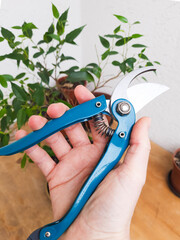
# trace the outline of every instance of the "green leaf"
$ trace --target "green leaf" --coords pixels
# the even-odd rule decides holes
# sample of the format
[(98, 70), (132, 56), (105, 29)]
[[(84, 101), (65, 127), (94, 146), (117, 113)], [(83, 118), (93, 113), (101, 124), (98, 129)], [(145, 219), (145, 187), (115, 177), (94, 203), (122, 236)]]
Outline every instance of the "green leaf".
[(153, 63), (152, 62), (148, 62), (147, 61), (146, 66), (153, 66)]
[(93, 82), (94, 80), (93, 76), (89, 73), (85, 71), (81, 71), (77, 72), (72, 72), (69, 76), (68, 74), (67, 81), (74, 83), (75, 82), (80, 82), (85, 81), (85, 80), (89, 82)]
[(24, 154), (22, 159), (21, 162), (21, 168), (23, 169), (25, 167), (27, 159), (27, 156), (28, 155)]
[(139, 38), (143, 36), (144, 35), (138, 34), (134, 34), (133, 33), (132, 38)]
[(137, 55), (139, 56), (139, 58), (146, 60), (148, 60), (148, 58), (145, 54), (141, 53)]
[(137, 48), (146, 48), (148, 47), (142, 44), (133, 44), (132, 47)]
[(45, 145), (42, 147), (51, 157), (55, 156), (55, 154), (49, 146)]
[(59, 35), (53, 34), (48, 34), (48, 36), (52, 38), (53, 39), (54, 39), (58, 41), (60, 41), (60, 39)]
[(18, 74), (15, 78), (15, 79), (19, 79), (23, 78), (26, 74), (27, 73), (22, 73)]
[(12, 75), (4, 74), (0, 76), (4, 76), (2, 77), (7, 81), (13, 81), (14, 79)]
[(119, 66), (120, 68), (121, 63), (118, 61), (114, 61), (111, 63), (115, 66)]
[(65, 25), (67, 21), (68, 14), (69, 10), (69, 8), (64, 12), (63, 12), (59, 19), (60, 21), (60, 23), (61, 21), (64, 26), (65, 26)]
[(17, 112), (21, 109), (22, 105), (22, 101), (21, 101), (16, 98), (15, 98), (12, 103), (15, 113), (17, 114)]
[(10, 137), (9, 134), (5, 134), (2, 138), (2, 146), (4, 146), (8, 145)]
[(142, 77), (143, 80), (147, 82), (147, 79), (144, 77)]
[(59, 18), (57, 22), (56, 28), (57, 30), (58, 35), (60, 36), (64, 33), (65, 29), (65, 26), (67, 21), (68, 13), (69, 9), (68, 9), (63, 13), (62, 14)]
[(117, 34), (120, 30), (121, 26), (119, 26), (114, 29), (114, 34)]
[(132, 24), (140, 24), (140, 21), (136, 21)]
[(97, 78), (100, 78), (102, 70), (96, 63), (92, 63), (88, 64), (85, 68), (84, 67), (85, 71), (93, 73)]
[(27, 118), (25, 109), (22, 108), (18, 111), (17, 116), (17, 121), (18, 129), (20, 129), (26, 122)]
[(76, 29), (67, 34), (65, 40), (66, 42), (71, 44), (75, 44), (74, 40), (77, 38), (84, 28), (86, 26), (82, 26), (82, 27)]
[(122, 16), (114, 14), (115, 17), (119, 20), (124, 23), (128, 23), (128, 19)]
[(119, 53), (116, 51), (109, 51), (109, 54), (107, 55), (117, 55)]
[(0, 120), (6, 113), (6, 108), (2, 108), (0, 111)]
[(33, 31), (31, 30), (36, 29), (38, 28), (32, 23), (31, 22), (29, 23), (24, 22), (23, 26), (22, 24), (22, 29), (23, 35), (29, 38), (32, 38), (33, 34)]
[(1, 30), (2, 36), (7, 40), (13, 42), (15, 39), (15, 35), (10, 31), (2, 27)]
[(105, 37), (112, 38), (120, 39), (124, 37), (123, 36), (115, 34), (109, 34), (105, 35)]
[(8, 86), (7, 82), (3, 75), (0, 75), (0, 83), (2, 87), (7, 88)]
[(3, 93), (0, 89), (0, 100), (3, 100)]
[(125, 62), (124, 62), (120, 64), (120, 68), (123, 73), (125, 74), (126, 70), (126, 66)]
[(110, 45), (109, 41), (104, 38), (105, 37), (99, 36), (99, 38), (101, 42), (101, 43), (104, 47), (108, 49), (110, 46)]
[(12, 29), (22, 29), (22, 27), (20, 26), (13, 26)]
[(117, 41), (115, 45), (117, 46), (121, 46), (127, 44), (131, 39), (132, 41), (132, 37), (127, 37), (123, 38)]
[(52, 37), (50, 37), (48, 32), (46, 32), (43, 37), (44, 41), (44, 42), (49, 43), (52, 41)]
[(44, 88), (39, 84), (37, 84), (36, 87), (35, 91), (33, 92), (32, 96), (37, 105), (42, 106), (44, 102)]
[(66, 60), (76, 60), (76, 59), (70, 56), (65, 56), (63, 53), (60, 58), (61, 58), (61, 62), (65, 61)]
[(159, 65), (161, 65), (161, 63), (157, 61), (155, 61), (153, 62)]
[(4, 132), (7, 128), (7, 117), (6, 116), (2, 118), (1, 121), (1, 131), (3, 131)]
[(33, 57), (33, 58), (37, 58), (42, 55), (44, 54), (44, 50), (42, 48), (41, 51), (34, 54)]
[(0, 56), (0, 61), (2, 61), (6, 59), (6, 56)]
[(4, 41), (4, 38), (2, 37), (0, 37), (0, 42)]
[(25, 90), (21, 87), (20, 87), (17, 85), (11, 82), (12, 90), (17, 98), (19, 100), (25, 102), (23, 101), (27, 101), (28, 97), (28, 95)]
[(42, 82), (46, 83), (48, 86), (49, 82), (49, 75), (47, 70), (46, 69), (42, 70), (44, 71), (38, 72), (39, 77), (41, 78)]
[(51, 34), (53, 34), (55, 30), (54, 24), (52, 23), (48, 29), (48, 33)]
[(110, 50), (108, 49), (107, 51), (102, 54), (101, 59), (104, 60), (106, 59), (109, 54)]
[(52, 9), (53, 15), (56, 19), (59, 18), (59, 12), (55, 5), (52, 3)]
[(98, 64), (94, 63), (91, 63), (86, 66), (90, 66), (98, 69), (101, 70), (101, 69)]
[(51, 46), (48, 50), (46, 54), (47, 55), (57, 50), (56, 49), (56, 48)]
[(133, 58), (129, 58), (125, 60), (125, 61), (131, 69), (134, 69), (134, 64), (136, 61), (136, 59), (132, 57)]

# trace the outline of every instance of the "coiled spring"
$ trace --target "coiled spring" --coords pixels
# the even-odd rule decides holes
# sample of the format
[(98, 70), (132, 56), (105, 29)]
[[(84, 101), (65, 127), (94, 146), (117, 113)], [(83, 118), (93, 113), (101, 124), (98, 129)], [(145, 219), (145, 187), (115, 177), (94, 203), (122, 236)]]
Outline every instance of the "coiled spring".
[(97, 114), (96, 117), (95, 115), (93, 119), (94, 121), (94, 127), (97, 129), (95, 130), (99, 132), (98, 133), (102, 135), (102, 136), (105, 135), (105, 137), (110, 137), (114, 134), (115, 130), (114, 130), (106, 124), (102, 113)]

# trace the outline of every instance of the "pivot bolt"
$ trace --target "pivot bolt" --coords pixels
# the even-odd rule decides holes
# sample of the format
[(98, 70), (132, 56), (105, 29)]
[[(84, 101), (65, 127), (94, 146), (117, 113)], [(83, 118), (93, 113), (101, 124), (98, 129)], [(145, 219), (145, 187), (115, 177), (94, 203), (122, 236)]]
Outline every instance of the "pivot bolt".
[(129, 103), (124, 101), (125, 102), (120, 102), (117, 106), (117, 112), (121, 115), (128, 115), (130, 113), (131, 109), (131, 107)]

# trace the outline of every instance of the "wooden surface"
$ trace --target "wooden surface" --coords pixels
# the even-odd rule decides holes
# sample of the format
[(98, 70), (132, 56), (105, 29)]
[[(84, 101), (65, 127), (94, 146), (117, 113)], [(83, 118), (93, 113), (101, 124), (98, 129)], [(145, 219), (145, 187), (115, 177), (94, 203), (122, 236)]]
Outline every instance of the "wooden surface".
[[(33, 164), (29, 164), (26, 168), (22, 170), (18, 161), (19, 155), (14, 156), (6, 157), (0, 157), (0, 239), (5, 240), (22, 240), (26, 239), (32, 231), (52, 221), (52, 214), (50, 201), (46, 192), (46, 182), (37, 167)], [(172, 167), (171, 162), (171, 154), (158, 146), (152, 143), (152, 148), (148, 170), (148, 175), (146, 184), (143, 190), (134, 214), (131, 229), (131, 240), (170, 240), (180, 240), (180, 199), (171, 193), (167, 185), (166, 180), (168, 172)]]

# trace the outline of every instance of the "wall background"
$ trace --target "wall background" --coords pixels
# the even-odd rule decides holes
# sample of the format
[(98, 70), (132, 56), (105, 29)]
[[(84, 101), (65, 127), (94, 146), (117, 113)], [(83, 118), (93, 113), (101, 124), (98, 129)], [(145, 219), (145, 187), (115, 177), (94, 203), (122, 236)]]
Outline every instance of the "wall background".
[[(142, 42), (148, 46), (147, 54), (151, 59), (159, 61), (162, 65), (158, 67), (157, 78), (152, 72), (145, 75), (149, 82), (156, 82), (164, 84), (170, 87), (170, 90), (152, 102), (138, 114), (138, 118), (145, 115), (152, 117), (152, 124), (150, 132), (150, 136), (153, 141), (170, 151), (173, 151), (180, 146), (180, 109), (179, 105), (180, 99), (180, 60), (179, 56), (180, 50), (180, 29), (179, 25), (180, 19), (180, 2), (176, 2), (168, 0), (138, 0), (134, 1), (130, 0), (123, 1), (115, 0), (108, 1), (98, 0), (65, 0), (54, 0), (53, 2), (57, 7), (63, 11), (70, 5), (70, 17), (69, 21), (72, 28), (87, 24), (86, 28), (83, 32), (82, 36), (79, 40), (80, 47), (72, 48), (67, 48), (67, 52), (73, 53), (83, 66), (87, 63), (96, 61), (95, 45), (99, 46), (98, 35), (102, 35), (111, 32), (118, 21), (111, 15), (116, 14), (125, 16), (132, 22), (139, 20), (142, 24), (134, 26), (135, 32), (143, 34)], [(0, 12), (0, 25), (7, 27), (20, 24), (25, 20), (35, 22), (43, 32), (47, 28), (51, 19), (51, 11), (48, 10), (51, 8), (51, 1), (47, 0), (2, 0)], [(14, 65), (8, 64), (0, 63), (0, 74), (7, 73), (13, 74), (16, 70)], [(107, 88), (106, 91), (111, 93), (113, 89), (113, 84), (111, 88)], [(0, 49), (0, 55), (4, 54), (2, 46)]]

